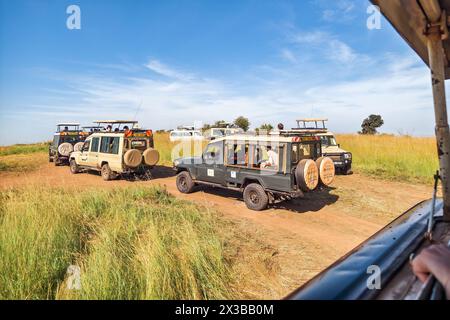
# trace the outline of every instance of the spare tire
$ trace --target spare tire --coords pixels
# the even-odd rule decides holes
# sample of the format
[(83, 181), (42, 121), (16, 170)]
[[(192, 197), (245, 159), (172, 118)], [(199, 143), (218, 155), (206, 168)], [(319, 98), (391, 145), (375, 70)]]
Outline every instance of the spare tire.
[(125, 165), (129, 167), (134, 168), (138, 167), (142, 162), (142, 156), (140, 152), (138, 150), (134, 149), (129, 149), (124, 155), (124, 161)]
[(72, 144), (67, 142), (60, 144), (58, 148), (58, 153), (63, 156), (68, 156), (73, 152), (74, 148)]
[(159, 162), (159, 158), (160, 156), (158, 151), (152, 148), (149, 148), (144, 151), (143, 156), (145, 164), (149, 166), (154, 166)]
[(319, 180), (319, 172), (318, 168), (316, 164), (313, 160), (309, 159), (305, 159), (300, 161), (297, 166), (295, 172), (297, 184), (301, 190), (306, 192), (314, 190), (318, 186)]
[(73, 150), (73, 151), (78, 152), (82, 150), (84, 143), (85, 142), (79, 142), (75, 144)]
[(325, 186), (327, 186), (331, 185), (334, 180), (335, 176), (335, 168), (334, 163), (332, 159), (328, 157), (322, 157), (316, 160), (316, 162), (317, 168), (318, 166), (320, 182)]

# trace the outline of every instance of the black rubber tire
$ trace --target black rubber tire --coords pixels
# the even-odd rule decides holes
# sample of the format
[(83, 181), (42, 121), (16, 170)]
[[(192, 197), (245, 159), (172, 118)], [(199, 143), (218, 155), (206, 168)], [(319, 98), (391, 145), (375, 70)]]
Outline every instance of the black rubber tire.
[(187, 194), (192, 193), (193, 190), (195, 186), (195, 184), (189, 172), (185, 171), (178, 173), (176, 180), (176, 184), (178, 189), (181, 193)]
[(54, 161), (54, 160), (52, 156), (50, 154), (49, 157), (49, 163), (55, 162)]
[(69, 163), (70, 168), (70, 172), (73, 174), (76, 174), (80, 172), (80, 171), (79, 167), (74, 159), (71, 159)]
[(260, 184), (254, 183), (247, 185), (244, 190), (243, 197), (247, 207), (251, 210), (257, 211), (261, 211), (267, 208), (269, 202), (269, 198), (263, 187)]
[(112, 170), (110, 168), (108, 164), (104, 164), (101, 168), (101, 175), (104, 181), (108, 181), (112, 180), (116, 178), (116, 176)]

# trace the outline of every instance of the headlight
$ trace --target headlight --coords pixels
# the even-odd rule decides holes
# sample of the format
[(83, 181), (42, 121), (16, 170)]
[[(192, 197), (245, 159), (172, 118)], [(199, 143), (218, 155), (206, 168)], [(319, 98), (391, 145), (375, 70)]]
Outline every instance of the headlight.
[(352, 159), (352, 154), (350, 153), (346, 153), (345, 155), (344, 153), (344, 158), (349, 160)]

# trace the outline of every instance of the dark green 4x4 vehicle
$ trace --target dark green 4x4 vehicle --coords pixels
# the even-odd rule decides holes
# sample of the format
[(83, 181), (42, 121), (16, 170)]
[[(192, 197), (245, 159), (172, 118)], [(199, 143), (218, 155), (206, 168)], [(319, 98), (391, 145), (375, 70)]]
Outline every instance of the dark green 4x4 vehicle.
[(53, 140), (49, 147), (49, 162), (52, 162), (56, 165), (65, 164), (69, 164), (69, 157), (72, 152), (82, 150), (83, 142), (88, 134), (80, 130), (80, 125), (77, 123), (61, 123), (57, 125), (57, 129), (53, 136)]
[(177, 172), (177, 185), (179, 192), (188, 193), (192, 192), (196, 184), (203, 184), (222, 187), (243, 192), (244, 201), (249, 209), (260, 211), (265, 209), (269, 204), (279, 200), (287, 200), (303, 196), (305, 192), (315, 191), (319, 184), (328, 185), (332, 183), (335, 173), (333, 161), (329, 158), (321, 157), (321, 139), (315, 135), (291, 136), (281, 134), (274, 136), (248, 136), (242, 135), (219, 138), (208, 144), (201, 157), (183, 158), (174, 161), (174, 168)]

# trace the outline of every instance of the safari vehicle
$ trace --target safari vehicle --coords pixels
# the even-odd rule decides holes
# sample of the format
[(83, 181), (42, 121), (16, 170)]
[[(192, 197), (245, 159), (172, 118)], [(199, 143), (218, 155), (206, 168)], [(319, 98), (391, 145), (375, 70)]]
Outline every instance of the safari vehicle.
[(204, 139), (200, 130), (196, 130), (195, 127), (185, 126), (183, 127), (178, 127), (177, 130), (172, 130), (169, 135), (169, 138), (171, 142), (185, 141), (191, 140), (195, 140), (200, 141)]
[(243, 192), (243, 198), (248, 208), (257, 211), (264, 210), (269, 204), (279, 200), (286, 200), (303, 196), (305, 192), (314, 191), (320, 183), (327, 186), (331, 184), (334, 178), (334, 165), (331, 159), (321, 156), (321, 143), (319, 137), (312, 135), (294, 136), (255, 136), (236, 135), (216, 139), (208, 144), (201, 157), (193, 158), (183, 158), (174, 161), (174, 168), (178, 173), (176, 182), (178, 190), (183, 193), (191, 193), (196, 185), (200, 184), (220, 187)]
[(297, 120), (298, 130), (303, 130), (308, 131), (312, 130), (317, 132), (317, 135), (321, 138), (322, 144), (322, 154), (327, 157), (330, 157), (333, 161), (335, 165), (336, 171), (342, 174), (346, 175), (351, 173), (352, 161), (352, 153), (349, 152), (341, 148), (339, 144), (336, 141), (335, 135), (326, 128), (326, 123), (328, 119), (320, 119), (301, 119)]
[(86, 134), (80, 130), (80, 125), (77, 123), (61, 123), (57, 125), (57, 129), (54, 135), (53, 140), (49, 146), (49, 162), (52, 162), (56, 165), (65, 164), (69, 164), (69, 157), (72, 152), (80, 150), (86, 137)]
[(137, 121), (131, 121), (115, 120), (113, 121), (96, 121), (99, 125), (106, 124), (109, 129), (92, 133), (85, 141), (80, 151), (73, 152), (70, 157), (70, 169), (71, 173), (76, 174), (84, 170), (91, 170), (100, 171), (102, 178), (106, 181), (117, 178), (119, 174), (136, 173), (146, 173), (158, 163), (159, 159), (159, 153), (154, 148), (153, 132), (150, 130), (136, 129)]
[(213, 140), (218, 138), (222, 138), (222, 137), (235, 135), (239, 134), (243, 134), (245, 132), (240, 128), (235, 127), (233, 126), (229, 125), (225, 128), (211, 128), (206, 131), (206, 136), (208, 140)]
[[(434, 276), (430, 274), (427, 281), (423, 283), (412, 272), (410, 261), (424, 249), (434, 244), (448, 245), (450, 238), (450, 135), (445, 94), (445, 80), (450, 79), (450, 40), (448, 27), (450, 8), (450, 0), (371, 0), (373, 4), (378, 6), (382, 13), (402, 37), (431, 69), (432, 87), (436, 120), (437, 153), (439, 160), (440, 169), (435, 178), (434, 193), (432, 199), (421, 203), (409, 210), (389, 225), (287, 297), (289, 299), (320, 299), (419, 300), (442, 300), (447, 298), (444, 289)], [(436, 199), (438, 181), (442, 184), (443, 199)]]

